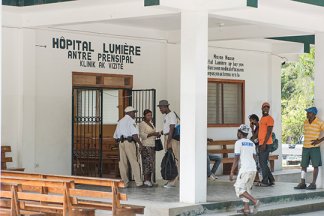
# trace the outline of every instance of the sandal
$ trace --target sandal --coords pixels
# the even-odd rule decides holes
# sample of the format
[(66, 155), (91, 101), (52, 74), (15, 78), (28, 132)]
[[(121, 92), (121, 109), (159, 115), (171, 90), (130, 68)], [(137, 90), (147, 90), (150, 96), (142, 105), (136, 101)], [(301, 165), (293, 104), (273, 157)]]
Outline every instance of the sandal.
[(257, 200), (255, 204), (254, 203), (253, 214), (256, 214), (258, 211), (258, 209), (261, 203), (260, 200)]
[(247, 215), (253, 214), (252, 213), (250, 210), (240, 209), (236, 211), (238, 212), (236, 213)]
[(269, 187), (269, 184), (265, 184), (265, 183), (260, 182), (258, 183), (254, 186), (261, 187)]

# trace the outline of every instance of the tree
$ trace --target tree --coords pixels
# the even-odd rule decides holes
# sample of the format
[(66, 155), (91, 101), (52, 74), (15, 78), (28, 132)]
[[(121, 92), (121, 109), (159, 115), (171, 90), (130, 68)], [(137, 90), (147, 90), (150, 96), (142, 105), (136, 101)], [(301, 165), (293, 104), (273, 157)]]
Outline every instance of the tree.
[(312, 106), (314, 102), (314, 79), (313, 75), (314, 69), (314, 60), (315, 50), (313, 47), (310, 52), (311, 53), (301, 55), (298, 62), (292, 62), (284, 65), (282, 69), (281, 78), (281, 86), (282, 98), (281, 102), (282, 110), (282, 138), (284, 143), (290, 136), (292, 138), (293, 142), (297, 142), (298, 138), (303, 134), (303, 123), (306, 117), (305, 108)]

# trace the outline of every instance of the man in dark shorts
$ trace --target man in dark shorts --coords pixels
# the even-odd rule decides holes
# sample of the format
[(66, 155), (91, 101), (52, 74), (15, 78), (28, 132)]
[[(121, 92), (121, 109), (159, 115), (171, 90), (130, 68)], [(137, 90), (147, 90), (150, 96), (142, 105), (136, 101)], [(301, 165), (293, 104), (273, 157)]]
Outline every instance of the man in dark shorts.
[[(319, 138), (321, 131), (324, 131), (324, 122), (320, 121), (316, 116), (317, 112), (318, 112), (316, 107), (311, 107), (306, 109), (307, 115), (307, 119), (304, 123), (304, 142), (302, 155), (301, 168), (302, 166), (301, 175), (301, 181), (294, 189), (299, 189), (316, 190), (316, 181), (318, 174), (318, 167), (322, 165), (320, 148), (320, 144), (324, 139), (324, 137)], [(307, 169), (310, 163), (310, 161), (314, 168), (313, 175), (313, 179), (312, 184), (311, 182), (307, 188), (306, 186), (306, 181), (305, 181)]]

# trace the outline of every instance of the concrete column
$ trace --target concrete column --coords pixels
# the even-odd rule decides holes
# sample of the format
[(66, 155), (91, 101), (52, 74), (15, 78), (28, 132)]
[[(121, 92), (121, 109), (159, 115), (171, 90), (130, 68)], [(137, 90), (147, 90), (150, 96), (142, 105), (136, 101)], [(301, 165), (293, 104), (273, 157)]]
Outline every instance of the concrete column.
[[(324, 89), (323, 81), (324, 79), (324, 33), (317, 33), (315, 36), (315, 53), (316, 51), (315, 60), (315, 64), (314, 83), (315, 105), (318, 108), (319, 112), (317, 115), (323, 122), (324, 120), (324, 93), (323, 95)], [(322, 166), (319, 170), (319, 174), (317, 182), (317, 186), (320, 188), (324, 188), (324, 166)], [(324, 161), (324, 144), (322, 141), (321, 146), (321, 151), (322, 161)], [(324, 133), (321, 133), (321, 137), (324, 136)]]
[(207, 187), (206, 181), (207, 171), (206, 165), (207, 155), (207, 65), (208, 43), (208, 15), (207, 11), (182, 11), (181, 16), (181, 70), (180, 105), (181, 122), (180, 173), (180, 202), (194, 203), (205, 202)]
[[(2, 144), (2, 97), (3, 99), (2, 94), (2, 57), (1, 55), (0, 62), (1, 67), (0, 78), (0, 140), (1, 142), (0, 147)], [(2, 49), (2, 33), (1, 31), (0, 38), (0, 46)], [(2, 24), (2, 16), (0, 16), (0, 21)]]
[(271, 107), (270, 112), (273, 118), (275, 123), (274, 127), (274, 131), (278, 140), (280, 144), (279, 143), (278, 149), (274, 152), (271, 154), (275, 154), (279, 155), (279, 159), (275, 161), (275, 170), (281, 170), (282, 168), (282, 145), (280, 145), (282, 142), (281, 137), (282, 126), (281, 115), (281, 87), (280, 89), (281, 83), (281, 59), (276, 56), (270, 56), (270, 60), (269, 61), (271, 70), (269, 74), (269, 79), (271, 84), (269, 86), (269, 100), (271, 104)]

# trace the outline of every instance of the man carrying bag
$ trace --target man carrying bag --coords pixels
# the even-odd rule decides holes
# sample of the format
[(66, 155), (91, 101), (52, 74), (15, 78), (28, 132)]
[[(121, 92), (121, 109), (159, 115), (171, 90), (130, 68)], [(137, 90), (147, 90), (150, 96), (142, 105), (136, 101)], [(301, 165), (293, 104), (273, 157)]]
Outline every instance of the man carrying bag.
[[(180, 173), (180, 142), (173, 137), (175, 131), (175, 127), (177, 123), (177, 118), (174, 112), (172, 112), (169, 108), (170, 103), (166, 100), (161, 100), (158, 105), (160, 112), (164, 115), (163, 118), (163, 129), (162, 133), (164, 136), (164, 143), (165, 149), (166, 151), (170, 149), (171, 149), (173, 153), (176, 160), (176, 163), (178, 174)], [(163, 187), (168, 188), (175, 187), (176, 181), (178, 180), (178, 176), (177, 175), (174, 179), (170, 179)]]

